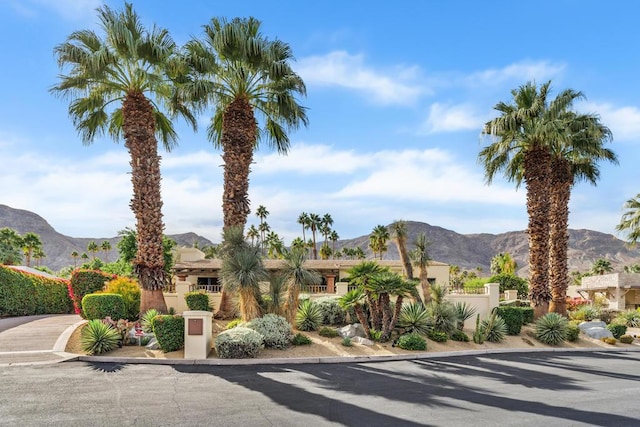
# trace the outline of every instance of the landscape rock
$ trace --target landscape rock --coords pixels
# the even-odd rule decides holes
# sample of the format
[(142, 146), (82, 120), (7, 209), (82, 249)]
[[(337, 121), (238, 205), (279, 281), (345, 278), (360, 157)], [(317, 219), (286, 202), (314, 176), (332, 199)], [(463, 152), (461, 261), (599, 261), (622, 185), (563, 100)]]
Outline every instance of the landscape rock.
[(583, 322), (578, 325), (581, 331), (585, 331), (591, 328), (595, 328), (597, 327), (602, 328), (606, 328), (606, 323), (602, 321), (587, 321)]
[(366, 337), (365, 331), (361, 324), (355, 323), (337, 329), (338, 334), (342, 337), (354, 338), (355, 337)]
[(160, 349), (159, 343), (158, 342), (156, 338), (154, 336), (145, 347), (147, 349), (152, 350), (156, 350)]
[(374, 345), (373, 341), (370, 340), (366, 338), (358, 336), (352, 338), (352, 342), (355, 343), (362, 344), (360, 345), (372, 346)]

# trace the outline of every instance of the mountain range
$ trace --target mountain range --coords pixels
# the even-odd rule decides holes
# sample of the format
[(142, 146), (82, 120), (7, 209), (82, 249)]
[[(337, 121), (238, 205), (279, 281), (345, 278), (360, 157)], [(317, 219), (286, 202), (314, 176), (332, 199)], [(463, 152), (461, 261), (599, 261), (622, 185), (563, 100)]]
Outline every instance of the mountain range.
[[(422, 222), (406, 221), (408, 235), (409, 249), (413, 248), (411, 242), (423, 231), (431, 243), (430, 248), (430, 255), (432, 259), (471, 270), (481, 268), (484, 274), (488, 274), (492, 257), (497, 254), (507, 252), (518, 262), (518, 274), (525, 277), (527, 273), (528, 253), (527, 235), (525, 231), (514, 231), (497, 234), (462, 234)], [(46, 220), (34, 212), (12, 208), (5, 205), (0, 205), (0, 228), (9, 227), (21, 234), (33, 232), (40, 236), (46, 256), (40, 263), (55, 271), (75, 263), (70, 255), (74, 250), (81, 254), (87, 251), (87, 245), (93, 241), (99, 245), (105, 240), (110, 242), (112, 249), (109, 253), (100, 252), (96, 255), (104, 260), (114, 260), (117, 256), (116, 244), (121, 240), (120, 236), (101, 238), (75, 238), (58, 233)], [(588, 271), (595, 260), (602, 258), (609, 260), (615, 270), (622, 270), (623, 266), (640, 262), (640, 249), (631, 249), (626, 246), (625, 242), (610, 234), (585, 229), (577, 230), (570, 230), (569, 255), (569, 271)], [(195, 243), (200, 247), (214, 245), (211, 241), (194, 233), (168, 234), (180, 246), (192, 247)], [(369, 245), (369, 235), (350, 239), (343, 239), (336, 242), (336, 250), (345, 247), (361, 247), (370, 259), (374, 257)], [(384, 255), (384, 259), (398, 259), (399, 256), (394, 242), (389, 242), (388, 250)], [(322, 238), (317, 236), (319, 247)]]

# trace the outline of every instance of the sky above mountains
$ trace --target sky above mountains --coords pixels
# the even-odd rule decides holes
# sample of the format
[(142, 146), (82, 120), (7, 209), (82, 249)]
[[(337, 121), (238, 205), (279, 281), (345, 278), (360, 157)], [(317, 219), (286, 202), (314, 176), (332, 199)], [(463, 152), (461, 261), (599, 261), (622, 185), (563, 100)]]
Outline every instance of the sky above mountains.
[[(375, 226), (399, 219), (419, 221), (465, 233), (495, 233), (526, 229), (525, 191), (499, 178), (487, 187), (476, 154), (490, 142), (479, 135), (483, 123), (494, 117), (493, 105), (510, 99), (510, 91), (531, 80), (541, 83), (552, 79), (553, 97), (567, 87), (584, 92), (587, 98), (575, 106), (579, 111), (597, 113), (615, 135), (611, 147), (621, 159), (618, 166), (603, 164), (598, 187), (577, 182), (572, 195), (570, 227), (614, 233), (625, 201), (639, 193), (637, 160), (640, 156), (640, 57), (637, 53), (640, 35), (636, 22), (640, 4), (632, 0), (609, 3), (588, 0), (538, 1), (533, 4), (508, 1), (397, 2), (373, 1), (364, 2), (236, 1), (133, 1), (134, 7), (146, 25), (166, 27), (179, 45), (198, 35), (211, 17), (255, 17), (263, 22), (263, 33), (289, 43), (296, 57), (294, 68), (304, 79), (309, 94), (300, 102), (308, 108), (309, 127), (291, 134), (292, 147), (287, 157), (264, 148), (256, 153), (249, 189), (253, 212), (261, 204), (270, 212), (266, 222), (288, 242), (302, 232), (296, 221), (300, 212), (330, 213), (341, 239), (368, 234)], [(48, 93), (59, 73), (52, 49), (76, 29), (98, 29), (95, 9), (102, 3), (94, 0), (0, 0), (0, 32), (4, 65), (0, 69), (3, 88), (0, 104), (0, 156), (4, 160), (0, 176), (0, 203), (40, 214), (59, 232), (76, 237), (109, 237), (136, 223), (129, 207), (131, 192), (128, 155), (122, 143), (102, 138), (84, 147), (67, 114), (67, 102)], [(178, 121), (179, 146), (169, 153), (162, 151), (164, 217), (168, 234), (192, 231), (219, 242), (222, 224), (222, 159), (205, 136), (210, 113), (201, 115), (197, 134)], [(113, 8), (122, 8), (123, 2), (106, 1)], [(260, 221), (252, 214), (248, 224)]]

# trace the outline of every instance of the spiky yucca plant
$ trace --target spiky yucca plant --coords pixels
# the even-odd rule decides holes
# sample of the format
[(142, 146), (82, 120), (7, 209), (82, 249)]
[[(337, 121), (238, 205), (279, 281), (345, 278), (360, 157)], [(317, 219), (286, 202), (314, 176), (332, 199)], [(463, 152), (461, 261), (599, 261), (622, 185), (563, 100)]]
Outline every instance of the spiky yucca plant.
[(155, 309), (148, 309), (143, 315), (141, 319), (141, 326), (144, 332), (149, 333), (153, 333), (153, 322), (160, 313)]
[(81, 344), (84, 351), (91, 355), (107, 352), (117, 347), (121, 339), (121, 336), (117, 329), (114, 328), (98, 319), (94, 319), (89, 321), (82, 331), (81, 334)]
[(323, 313), (319, 305), (308, 299), (306, 299), (300, 302), (298, 310), (296, 314), (296, 321), (297, 329), (304, 331), (311, 331), (316, 330), (321, 326), (323, 319)]
[(557, 313), (551, 312), (553, 313), (548, 313), (537, 320), (535, 324), (535, 334), (537, 339), (544, 344), (553, 345), (558, 345), (566, 339), (568, 327), (568, 320)]
[(615, 319), (615, 323), (623, 324), (628, 327), (636, 328), (640, 327), (640, 311), (636, 310), (628, 310), (620, 313)]
[(508, 329), (504, 320), (498, 315), (494, 311), (490, 317), (486, 319), (481, 322), (481, 328), (483, 333), (486, 340), (490, 342), (498, 343), (502, 342), (507, 334)]
[(457, 329), (461, 331), (464, 329), (464, 325), (465, 321), (473, 316), (477, 312), (477, 307), (471, 305), (465, 302), (458, 301), (454, 303), (454, 307), (457, 315)]
[(425, 335), (432, 329), (432, 324), (429, 315), (423, 305), (418, 303), (412, 303), (405, 305), (403, 305), (400, 314), (398, 324), (400, 327), (404, 328), (406, 333), (416, 333)]

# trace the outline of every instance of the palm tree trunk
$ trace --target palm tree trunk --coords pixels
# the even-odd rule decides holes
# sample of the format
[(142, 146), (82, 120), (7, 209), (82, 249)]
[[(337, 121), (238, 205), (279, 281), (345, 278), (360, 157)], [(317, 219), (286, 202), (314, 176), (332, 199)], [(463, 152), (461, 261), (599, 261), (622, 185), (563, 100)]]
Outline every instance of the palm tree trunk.
[(261, 316), (260, 308), (253, 289), (242, 289), (239, 291), (240, 309), (242, 320), (246, 322)]
[(396, 243), (401, 261), (404, 267), (405, 274), (407, 279), (409, 280), (413, 279), (413, 271), (411, 262), (408, 253), (406, 246), (406, 242), (405, 239), (396, 239)]
[(391, 312), (390, 303), (390, 298), (388, 292), (383, 292), (380, 296), (380, 302), (382, 314), (382, 333), (380, 341), (385, 342), (389, 340), (391, 333), (391, 324), (393, 316)]
[(152, 307), (161, 312), (168, 312), (162, 291), (168, 280), (164, 267), (163, 246), (162, 242), (164, 227), (162, 216), (162, 204), (160, 188), (161, 181), (160, 170), (160, 158), (157, 151), (157, 141), (155, 137), (155, 120), (151, 103), (140, 91), (127, 94), (123, 102), (122, 110), (125, 144), (131, 156), (133, 195), (130, 206), (136, 218), (137, 242), (137, 252), (133, 263), (141, 288), (146, 291), (141, 294), (140, 311), (145, 312)]
[(371, 338), (369, 326), (368, 321), (365, 315), (363, 308), (361, 304), (356, 303), (355, 305), (354, 303), (354, 310), (358, 319), (358, 320), (362, 326), (365, 332), (366, 338)]
[(386, 336), (386, 340), (389, 340), (391, 338), (391, 334), (395, 327), (399, 318), (399, 316), (401, 312), (403, 301), (403, 295), (398, 295), (396, 299), (396, 301), (393, 315), (391, 319), (391, 321), (388, 328), (388, 336)]
[(293, 326), (291, 327), (296, 328), (296, 315), (298, 307), (298, 302), (300, 290), (298, 286), (292, 282), (289, 285), (287, 307), (286, 315), (288, 322)]
[(250, 167), (253, 159), (253, 152), (257, 135), (257, 127), (252, 108), (245, 96), (234, 100), (226, 109), (223, 115), (223, 129), (221, 139), (221, 144), (223, 149), (224, 173), (223, 207), (224, 227), (237, 226), (245, 227), (247, 217), (250, 212), (250, 203), (248, 195)]
[(431, 290), (430, 285), (428, 279), (428, 272), (426, 267), (422, 268), (420, 268), (420, 277), (419, 277), (422, 290), (423, 291), (424, 301), (425, 304), (430, 302), (431, 300)]
[(529, 218), (528, 228), (529, 252), (529, 276), (531, 305), (534, 309), (534, 317), (538, 318), (547, 313), (549, 302), (551, 298), (548, 283), (549, 251), (549, 209), (550, 205), (549, 192), (550, 154), (545, 148), (537, 147), (525, 153), (524, 162), (524, 176), (527, 188), (527, 210)]
[(569, 284), (568, 263), (568, 246), (569, 242), (568, 223), (569, 211), (568, 207), (572, 183), (572, 177), (570, 167), (566, 160), (559, 159), (554, 161), (552, 168), (550, 191), (551, 196), (549, 254), (549, 278), (551, 289), (551, 300), (549, 308), (549, 312), (554, 312), (566, 316), (566, 292)]

